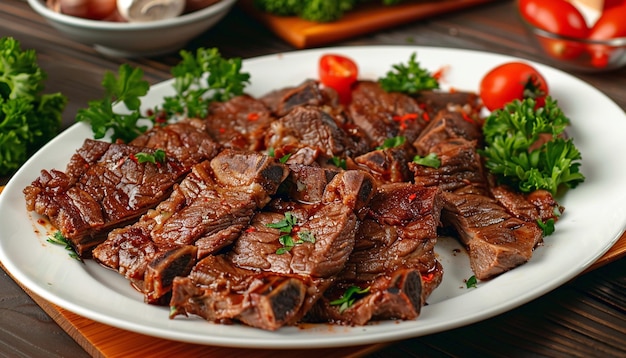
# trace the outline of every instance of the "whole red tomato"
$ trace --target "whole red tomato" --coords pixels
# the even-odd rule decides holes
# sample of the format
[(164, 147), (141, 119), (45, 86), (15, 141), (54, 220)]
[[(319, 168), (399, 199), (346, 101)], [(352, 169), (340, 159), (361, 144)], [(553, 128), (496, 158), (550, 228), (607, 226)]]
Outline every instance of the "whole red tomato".
[[(626, 37), (626, 3), (622, 3), (605, 9), (602, 14), (590, 30), (589, 39), (596, 40), (608, 40), (621, 37)], [(589, 48), (592, 60), (592, 65), (602, 68), (607, 66), (614, 51), (618, 50), (623, 51), (623, 49), (617, 49), (602, 45), (590, 45)]]
[[(575, 6), (564, 0), (519, 0), (518, 4), (520, 13), (527, 22), (541, 29), (551, 33), (572, 38), (583, 38), (587, 37), (589, 33), (589, 29), (583, 16)], [(538, 40), (548, 54), (558, 59), (573, 59), (580, 55), (585, 49), (584, 45), (571, 41), (541, 37)]]
[(325, 54), (320, 58), (318, 71), (320, 82), (324, 85), (337, 91), (341, 103), (346, 104), (350, 102), (351, 98), (351, 87), (356, 82), (358, 75), (358, 67), (352, 59), (341, 55), (333, 54)]
[(520, 62), (510, 62), (498, 66), (492, 69), (482, 78), (479, 90), (480, 97), (485, 107), (491, 111), (502, 108), (508, 103), (516, 99), (521, 100), (528, 98), (534, 98), (537, 102), (537, 106), (543, 106), (545, 103), (545, 98), (548, 94), (548, 87), (547, 82), (543, 76), (532, 66), (526, 63)]
[(95, 20), (101, 20), (113, 15), (117, 8), (116, 0), (59, 0), (60, 9), (61, 13), (73, 16)]

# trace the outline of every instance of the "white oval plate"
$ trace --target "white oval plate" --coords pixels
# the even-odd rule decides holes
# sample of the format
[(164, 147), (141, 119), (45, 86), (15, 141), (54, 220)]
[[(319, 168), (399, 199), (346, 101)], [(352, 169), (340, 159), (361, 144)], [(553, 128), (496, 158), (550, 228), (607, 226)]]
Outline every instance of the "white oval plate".
[[(572, 279), (605, 253), (618, 239), (626, 224), (626, 169), (622, 157), (626, 150), (626, 114), (615, 103), (593, 87), (561, 71), (534, 63), (547, 79), (552, 93), (573, 123), (568, 132), (584, 156), (582, 169), (587, 181), (561, 199), (566, 210), (553, 235), (546, 238), (544, 246), (538, 248), (530, 262), (472, 289), (466, 289), (463, 281), (472, 275), (466, 255), (454, 255), (453, 250), (459, 244), (445, 239), (436, 248), (445, 270), (444, 279), (417, 320), (381, 322), (363, 327), (342, 327), (312, 324), (306, 328), (286, 327), (274, 333), (239, 325), (218, 325), (195, 318), (168, 319), (168, 308), (145, 305), (141, 296), (119, 275), (92, 262), (82, 264), (71, 258), (63, 248), (46, 242), (45, 228), (37, 223), (38, 217), (26, 211), (22, 190), (38, 176), (41, 169), (64, 169), (71, 155), (92, 132), (86, 124), (76, 124), (55, 138), (28, 161), (11, 180), (0, 197), (0, 259), (9, 272), (26, 287), (50, 302), (82, 316), (119, 328), (162, 338), (202, 344), (254, 348), (313, 348), (356, 345), (403, 339), (447, 330), (482, 320), (515, 308), (544, 294)], [(297, 85), (306, 78), (317, 78), (317, 61), (321, 54), (332, 52), (347, 55), (359, 63), (361, 79), (376, 79), (391, 69), (391, 65), (407, 61), (413, 51), (421, 65), (433, 71), (446, 67), (443, 83), (447, 88), (476, 91), (481, 77), (495, 65), (516, 59), (511, 57), (471, 51), (437, 48), (384, 46), (335, 48), (301, 51), (266, 56), (244, 61), (244, 70), (251, 74), (250, 93), (257, 96), (281, 87)], [(170, 80), (153, 87), (143, 102), (147, 109), (159, 104), (162, 96), (173, 94)]]

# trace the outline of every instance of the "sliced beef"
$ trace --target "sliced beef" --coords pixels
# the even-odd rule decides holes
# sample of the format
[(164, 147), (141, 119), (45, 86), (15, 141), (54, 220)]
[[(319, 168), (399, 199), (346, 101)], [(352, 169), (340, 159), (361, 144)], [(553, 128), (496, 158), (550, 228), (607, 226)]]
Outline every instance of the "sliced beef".
[(295, 316), (299, 314), (299, 309), (304, 303), (308, 284), (302, 278), (286, 276), (239, 268), (223, 256), (209, 256), (198, 262), (188, 277), (175, 277), (172, 298), (170, 304), (170, 317), (173, 318), (178, 315), (197, 315), (209, 321), (221, 323), (230, 323), (238, 321), (251, 326), (273, 331), (294, 321)]
[[(137, 218), (155, 205), (169, 194), (173, 185), (182, 178), (187, 171), (181, 162), (169, 156), (164, 164), (140, 163), (133, 159), (137, 153), (152, 153), (154, 149), (118, 144), (110, 144), (105, 152), (93, 162), (87, 164), (84, 156), (76, 154), (68, 166), (70, 175), (57, 170), (42, 170), (40, 176), (30, 185), (24, 189), (27, 209), (48, 217), (50, 221), (70, 242), (81, 257), (89, 257), (92, 248), (104, 240), (107, 232), (116, 227), (124, 225)], [(94, 147), (92, 140), (86, 140), (85, 147)], [(82, 165), (85, 170), (74, 170), (78, 165)], [(80, 177), (73, 176), (80, 172)]]
[(279, 194), (283, 197), (290, 198), (291, 200), (306, 203), (318, 203), (322, 201), (326, 187), (330, 182), (339, 172), (339, 170), (299, 164), (291, 164), (289, 167), (289, 174), (287, 178), (283, 183), (279, 189)]
[[(171, 305), (174, 309), (174, 316), (180, 314), (196, 314), (213, 321), (239, 321), (251, 326), (274, 330), (282, 326), (295, 324), (305, 315), (326, 290), (341, 271), (353, 248), (358, 220), (354, 210), (368, 203), (362, 201), (371, 198), (373, 180), (365, 172), (347, 171), (334, 174), (320, 202), (312, 203), (288, 202), (280, 199), (271, 203), (255, 215), (250, 225), (241, 235), (227, 254), (217, 257), (209, 257), (199, 263), (188, 278), (176, 278)], [(272, 226), (289, 219), (290, 227), (285, 230)], [(310, 173), (320, 174), (324, 172), (311, 170), (304, 178)], [(227, 267), (219, 270), (218, 265)], [(222, 301), (230, 303), (221, 306)]]
[[(104, 265), (116, 270), (135, 283), (138, 288), (165, 287), (163, 292), (144, 291), (147, 300), (152, 303), (161, 303), (157, 300), (167, 294), (169, 286), (165, 283), (143, 282), (138, 281), (163, 277), (170, 277), (177, 267), (189, 267), (170, 260), (171, 265), (153, 265), (165, 252), (187, 246), (194, 246), (197, 251), (195, 259), (216, 253), (233, 242), (248, 225), (256, 210), (267, 204), (287, 175), (287, 168), (273, 158), (254, 152), (243, 152), (225, 149), (212, 160), (194, 166), (192, 172), (178, 185), (174, 188), (172, 195), (142, 217), (140, 221), (130, 226), (113, 231), (104, 243), (100, 244), (94, 251), (94, 258)], [(146, 276), (146, 269), (151, 265), (161, 270)], [(186, 274), (182, 270), (179, 275)]]
[[(444, 206), (442, 214), (442, 222), (445, 226), (454, 228), (460, 241), (466, 246), (470, 257), (470, 264), (476, 278), (483, 280), (491, 278), (526, 262), (531, 258), (534, 247), (542, 241), (543, 233), (535, 221), (538, 216), (537, 207), (498, 188), (491, 190), (487, 179), (483, 172), (483, 166), (475, 147), (475, 142), (460, 138), (444, 140), (435, 144), (429, 149), (429, 153), (435, 153), (442, 163), (438, 169), (410, 162), (409, 166), (415, 174), (415, 182), (430, 186), (440, 186), (444, 191)], [(493, 198), (492, 193), (499, 193), (500, 202)], [(508, 204), (510, 212), (501, 203)]]
[(551, 219), (557, 221), (560, 216), (563, 212), (564, 208), (558, 204), (552, 195), (547, 190), (537, 190), (525, 195), (521, 193), (512, 190), (505, 186), (499, 185), (490, 187), (490, 193), (497, 201), (501, 205), (510, 213), (517, 218), (527, 221), (533, 222), (539, 220), (544, 222)]
[[(107, 232), (114, 228), (128, 224), (136, 219), (169, 195), (174, 184), (179, 181), (190, 171), (193, 164), (213, 157), (217, 152), (217, 146), (208, 135), (199, 121), (191, 120), (153, 129), (136, 139), (129, 145), (118, 143), (114, 144), (87, 139), (81, 148), (73, 155), (64, 172), (56, 170), (42, 171), (40, 177), (24, 189), (27, 209), (48, 217), (53, 225), (69, 240), (81, 257), (88, 257), (93, 247), (105, 240)], [(166, 151), (166, 163), (141, 163), (135, 158), (138, 153), (152, 154), (157, 148)]]
[(413, 146), (417, 149), (418, 154), (424, 156), (430, 153), (432, 147), (442, 142), (459, 138), (474, 142), (476, 147), (480, 147), (482, 142), (482, 130), (475, 122), (469, 121), (459, 112), (455, 112), (442, 110), (432, 119), (420, 134), (418, 138), (413, 142)]
[(411, 181), (413, 177), (412, 173), (408, 167), (408, 163), (412, 161), (416, 151), (409, 145), (405, 144), (394, 148), (384, 149), (377, 149), (354, 158), (354, 162), (357, 168), (367, 171), (382, 183), (403, 182)]
[[(307, 316), (307, 320), (318, 322), (338, 322), (351, 325), (361, 325), (375, 319), (413, 319), (418, 315), (428, 296), (441, 282), (443, 272), (441, 264), (437, 261), (434, 251), (442, 206), (441, 191), (436, 187), (428, 187), (407, 183), (384, 184), (372, 199), (369, 212), (357, 230), (355, 246), (344, 268), (338, 276), (335, 284), (327, 290)], [(352, 285), (368, 291), (359, 296), (354, 305), (346, 308), (330, 303), (340, 298)]]
[[(331, 115), (320, 107), (310, 106), (299, 106), (291, 110), (287, 115), (272, 123), (265, 138), (265, 147), (277, 150), (276, 156), (281, 158), (283, 154), (296, 153), (292, 157), (300, 157), (297, 152), (302, 148), (307, 148), (312, 156), (308, 162), (300, 160), (299, 163), (309, 165), (319, 158), (324, 162), (333, 157), (350, 156), (357, 150), (357, 145), (352, 139), (338, 124)], [(290, 157), (289, 163), (293, 162)]]
[(420, 92), (415, 98), (429, 114), (431, 118), (442, 110), (454, 112), (458, 112), (472, 120), (477, 120), (482, 106), (479, 96), (475, 92), (457, 91), (448, 91), (426, 90)]
[(206, 121), (197, 119), (187, 119), (162, 127), (156, 127), (139, 136), (128, 144), (141, 147), (156, 148), (165, 150), (168, 155), (175, 158), (183, 164), (187, 171), (194, 165), (204, 160), (213, 158), (219, 152), (220, 148), (219, 144), (212, 140), (207, 131)]
[(486, 180), (481, 159), (476, 150), (475, 142), (459, 138), (440, 142), (434, 145), (429, 149), (429, 153), (434, 153), (440, 161), (440, 166), (437, 168), (423, 165), (413, 162), (408, 163), (409, 168), (413, 173), (415, 183), (427, 186), (439, 186), (445, 191), (452, 191), (470, 185), (475, 186), (477, 190), (482, 190), (486, 192)]
[(286, 115), (293, 109), (300, 106), (318, 106), (316, 107), (327, 106), (334, 109), (338, 104), (338, 98), (336, 92), (329, 88), (322, 87), (319, 82), (312, 80), (307, 80), (295, 87), (289, 87), (273, 91), (261, 97), (260, 100), (278, 117), (282, 117)]
[(442, 222), (455, 228), (462, 243), (466, 245), (470, 258), (470, 265), (477, 279), (484, 280), (494, 277), (526, 262), (531, 258), (534, 248), (542, 239), (543, 235), (542, 231), (535, 222), (530, 222), (519, 219), (510, 214), (491, 197), (473, 193), (466, 193), (461, 189), (453, 193), (449, 192), (444, 193), (445, 204), (442, 214)]
[(382, 145), (386, 139), (398, 136), (406, 136), (407, 142), (412, 143), (427, 123), (428, 117), (424, 115), (424, 111), (413, 97), (400, 93), (389, 93), (384, 91), (377, 82), (367, 81), (359, 81), (352, 92), (352, 100), (347, 109), (348, 114), (352, 122), (364, 132), (371, 144), (372, 148)]
[(263, 137), (265, 132), (274, 118), (269, 110), (262, 101), (247, 95), (241, 95), (224, 102), (212, 102), (209, 107), (209, 114), (205, 121), (208, 130), (215, 140), (225, 148), (260, 151), (265, 149), (263, 145)]
[[(399, 320), (410, 320), (418, 317), (424, 304), (422, 291), (423, 287), (422, 278), (418, 270), (410, 269), (402, 269), (387, 275), (379, 276), (366, 287), (354, 286), (336, 285), (329, 289), (326, 296), (335, 297), (332, 301), (326, 298), (320, 299), (317, 303), (308, 313), (306, 319), (312, 322), (330, 322), (351, 325), (364, 325), (371, 321), (392, 319)], [(367, 291), (350, 297), (355, 300), (352, 305), (346, 308), (339, 303), (346, 292), (354, 287), (359, 287), (359, 291)], [(329, 302), (338, 302), (333, 305)]]

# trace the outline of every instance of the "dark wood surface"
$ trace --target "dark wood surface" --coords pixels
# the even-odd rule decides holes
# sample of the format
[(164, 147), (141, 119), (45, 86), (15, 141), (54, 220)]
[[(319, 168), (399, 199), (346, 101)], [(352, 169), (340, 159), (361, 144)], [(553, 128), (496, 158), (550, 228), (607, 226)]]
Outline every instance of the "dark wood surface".
[[(532, 302), (494, 318), (458, 329), (390, 344), (369, 355), (373, 357), (414, 356), (419, 357), (472, 356), (532, 357), (626, 357), (626, 259), (617, 259), (576, 279)], [(154, 58), (122, 59), (104, 57), (86, 46), (70, 41), (54, 30), (21, 0), (0, 0), (0, 37), (11, 36), (19, 40), (24, 48), (36, 49), (41, 67), (48, 72), (47, 91), (63, 91), (71, 100), (63, 118), (66, 125), (72, 124), (77, 109), (86, 107), (87, 101), (102, 97), (100, 82), (105, 70), (115, 71), (124, 62), (143, 68), (149, 81), (155, 83), (169, 78), (169, 68), (180, 60), (176, 54)], [(331, 45), (409, 44), (473, 49), (512, 55), (541, 62), (545, 61), (529, 40), (515, 13), (515, 1), (497, 1), (492, 3), (352, 39)], [(5, 272), (0, 270), (0, 357), (80, 357), (89, 355), (35, 303)], [(295, 50), (236, 7), (221, 23), (187, 45), (190, 50), (199, 47), (218, 47), (224, 56), (248, 57)], [(573, 74), (596, 87), (617, 103), (621, 108), (626, 109), (626, 69), (607, 74)]]

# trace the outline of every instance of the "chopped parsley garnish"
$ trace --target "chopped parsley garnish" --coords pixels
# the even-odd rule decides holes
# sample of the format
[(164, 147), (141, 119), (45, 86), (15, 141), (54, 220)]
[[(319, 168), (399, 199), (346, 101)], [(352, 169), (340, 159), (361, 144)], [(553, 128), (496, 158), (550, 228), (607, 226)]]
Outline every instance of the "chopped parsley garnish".
[(294, 230), (297, 226), (297, 218), (290, 212), (286, 212), (284, 218), (278, 222), (266, 224), (267, 227), (277, 229), (284, 234), (279, 237), (278, 241), (283, 246), (276, 250), (276, 254), (280, 255), (290, 251), (297, 245), (307, 242), (311, 243), (315, 243), (315, 237), (310, 231), (300, 230), (298, 228), (295, 241), (292, 235)]
[(377, 147), (376, 146), (376, 150), (390, 149), (393, 148), (403, 145), (406, 141), (406, 137), (402, 136), (396, 136), (394, 137), (388, 138), (384, 140), (383, 144)]
[(279, 162), (284, 164), (285, 163), (288, 161), (292, 154), (290, 153), (283, 155), (279, 160)]
[(56, 231), (55, 233), (47, 238), (47, 242), (57, 245), (62, 245), (66, 248), (65, 249), (69, 251), (69, 256), (81, 262), (83, 262), (83, 261), (80, 257), (75, 251), (68, 240), (63, 235), (60, 231)]
[(414, 156), (413, 161), (414, 162), (421, 165), (431, 167), (436, 169), (440, 167), (441, 163), (440, 159), (438, 157), (435, 153), (429, 153), (429, 154), (423, 157), (418, 155)]
[(542, 229), (544, 238), (546, 236), (548, 236), (555, 232), (555, 220), (551, 218), (552, 219), (549, 219), (545, 222), (540, 219), (537, 219), (537, 223), (540, 228)]
[(347, 168), (347, 164), (345, 159), (335, 156), (334, 156), (328, 161), (331, 163), (335, 166), (341, 168), (345, 170)]
[(466, 288), (476, 288), (477, 286), (477, 279), (473, 274), (471, 277), (466, 280)]
[[(569, 123), (569, 120), (551, 97), (546, 97), (545, 107), (536, 108), (536, 101), (530, 98), (520, 101), (516, 100), (508, 104), (502, 109), (494, 111), (485, 121), (483, 128), (485, 148), (479, 152), (486, 159), (485, 164), (487, 169), (503, 182), (526, 193), (539, 189), (544, 189), (555, 195), (561, 186), (573, 188), (586, 179), (579, 171), (581, 154), (575, 146), (571, 138), (564, 138), (563, 131)], [(546, 137), (550, 139), (535, 148)]]
[(150, 153), (140, 152), (135, 154), (135, 158), (136, 158), (138, 163), (144, 163), (148, 162), (154, 164), (161, 164), (165, 163), (166, 156), (165, 151), (161, 149), (158, 149), (153, 152), (155, 153)]
[(387, 72), (386, 76), (378, 79), (378, 81), (382, 89), (388, 92), (399, 92), (409, 94), (415, 94), (424, 90), (439, 89), (439, 82), (429, 71), (421, 67), (419, 63), (416, 60), (416, 53), (412, 53), (407, 64), (402, 63), (393, 65), (391, 71)]
[(347, 309), (353, 305), (356, 300), (361, 298), (371, 290), (369, 286), (365, 288), (361, 289), (360, 287), (356, 286), (350, 286), (339, 299), (334, 300), (330, 302), (330, 305), (335, 306), (340, 306), (339, 309), (340, 313), (342, 313)]

